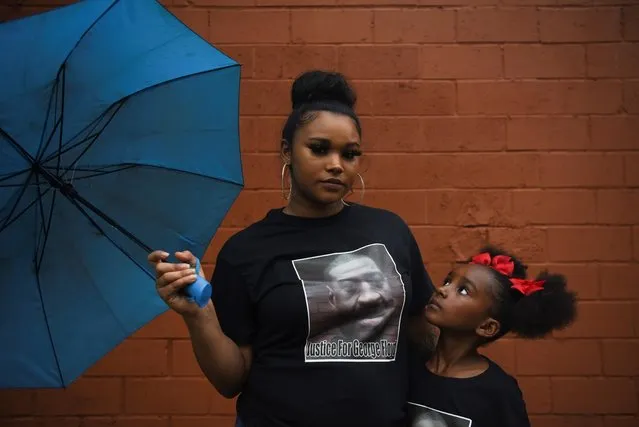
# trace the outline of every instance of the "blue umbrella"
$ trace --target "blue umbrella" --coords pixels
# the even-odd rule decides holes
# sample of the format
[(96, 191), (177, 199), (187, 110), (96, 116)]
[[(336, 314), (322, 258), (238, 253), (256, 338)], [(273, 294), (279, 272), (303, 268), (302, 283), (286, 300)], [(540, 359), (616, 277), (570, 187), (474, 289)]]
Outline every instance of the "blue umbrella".
[(200, 38), (154, 0), (89, 0), (0, 25), (0, 233), (0, 388), (65, 387), (138, 328), (167, 309), (154, 289), (154, 274), (145, 260), (152, 247), (171, 251), (188, 249), (201, 258), (223, 218), (243, 187), (239, 142), (239, 64)]

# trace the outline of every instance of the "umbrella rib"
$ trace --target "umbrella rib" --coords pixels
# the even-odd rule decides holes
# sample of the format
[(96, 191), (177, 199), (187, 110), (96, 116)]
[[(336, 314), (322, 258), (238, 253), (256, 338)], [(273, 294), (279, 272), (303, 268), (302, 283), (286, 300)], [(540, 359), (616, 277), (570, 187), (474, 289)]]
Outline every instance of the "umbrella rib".
[[(35, 264), (36, 262), (36, 269), (39, 273), (40, 265), (41, 265), (49, 235), (49, 230), (50, 230), (53, 217), (53, 212), (56, 200), (57, 192), (54, 192), (52, 196), (51, 206), (50, 206), (48, 219), (47, 221), (44, 215), (44, 207), (42, 203), (43, 197), (46, 193), (42, 193), (39, 184), (38, 187), (38, 195), (39, 193), (38, 201), (41, 219), (42, 221), (41, 228), (44, 235), (44, 241), (42, 242), (41, 249), (39, 255), (36, 250)], [(40, 183), (38, 174), (36, 176), (36, 182)]]
[(103, 229), (86, 211), (78, 202), (82, 203), (112, 226), (130, 238), (148, 252), (152, 250), (117, 224), (117, 223), (101, 212), (86, 200), (79, 198), (78, 199), (68, 198), (71, 202), (89, 221), (100, 233), (128, 258), (150, 277), (155, 277), (151, 274), (126, 251), (111, 238)]
[(15, 150), (25, 158), (29, 163), (33, 164), (35, 163), (35, 159), (22, 147), (21, 147), (19, 143), (5, 131), (1, 128), (0, 129), (0, 135), (4, 136), (5, 138), (9, 140), (11, 146), (13, 146)]
[[(38, 160), (45, 153), (57, 129), (60, 124), (61, 117), (57, 119), (58, 106), (59, 80), (61, 67), (56, 76), (55, 84), (52, 91), (51, 95), (49, 98), (49, 102), (47, 110), (45, 122), (42, 131), (39, 148), (36, 157)], [(54, 117), (55, 123), (52, 130), (47, 139), (47, 143), (43, 146), (47, 125), (48, 124), (54, 97), (55, 101)]]
[[(0, 177), (0, 182), (2, 182), (10, 179), (20, 175), (30, 170), (31, 169), (24, 169), (13, 173), (11, 173), (1, 178)], [(24, 185), (22, 184), (3, 184), (5, 185), (0, 185), (0, 187), (12, 187), (20, 185)]]
[[(37, 201), (38, 200), (34, 200), (28, 205), (20, 212), (12, 218), (11, 217), (11, 215), (13, 212), (9, 214), (10, 215), (6, 217), (5, 223), (0, 228), (0, 233), (6, 229), (12, 224), (29, 210)], [(50, 191), (51, 191), (51, 187), (50, 187), (42, 194), (44, 195)], [(9, 222), (10, 217), (11, 218), (11, 219)]]
[(51, 328), (48, 317), (47, 311), (42, 292), (42, 288), (38, 270), (38, 272), (35, 274), (37, 285), (40, 302), (43, 312), (48, 334), (58, 373), (61, 384), (65, 384), (60, 363), (59, 359), (53, 339)]
[(5, 229), (18, 218), (27, 210), (33, 205), (30, 204), (18, 215), (10, 222), (9, 221), (20, 203), (25, 193), (28, 186), (29, 181), (30, 181), (34, 171), (31, 171), (28, 177), (23, 184), (16, 201), (10, 210), (7, 216), (4, 224), (0, 228), (0, 233)]
[[(62, 145), (58, 151), (53, 153), (46, 158), (42, 163), (46, 163), (57, 157), (58, 161), (59, 162), (62, 155), (91, 140), (89, 148), (101, 134), (108, 125), (113, 119), (115, 115), (123, 105), (126, 99), (125, 98), (113, 104), (92, 122), (76, 133), (76, 135), (72, 138), (66, 144)], [(108, 120), (102, 127), (98, 132), (94, 132), (106, 115), (110, 113), (115, 106), (116, 109)], [(70, 143), (81, 134), (91, 128), (89, 135), (82, 139), (72, 144)], [(86, 148), (80, 156), (80, 157), (86, 152)]]

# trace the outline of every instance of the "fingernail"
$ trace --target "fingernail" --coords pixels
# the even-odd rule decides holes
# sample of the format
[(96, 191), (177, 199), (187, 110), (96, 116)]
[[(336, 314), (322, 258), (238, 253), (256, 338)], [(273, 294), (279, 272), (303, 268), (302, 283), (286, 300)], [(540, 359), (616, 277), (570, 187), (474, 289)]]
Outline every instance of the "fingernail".
[(186, 269), (191, 267), (190, 265), (185, 263), (181, 263), (180, 265), (179, 263), (179, 268), (182, 269)]

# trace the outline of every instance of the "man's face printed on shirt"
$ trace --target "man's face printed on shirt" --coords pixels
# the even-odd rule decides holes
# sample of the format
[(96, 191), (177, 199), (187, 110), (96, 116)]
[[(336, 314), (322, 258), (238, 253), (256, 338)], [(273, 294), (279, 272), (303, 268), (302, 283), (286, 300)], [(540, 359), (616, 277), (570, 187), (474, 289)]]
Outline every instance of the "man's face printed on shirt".
[(361, 255), (345, 255), (339, 257), (332, 263), (333, 267), (327, 272), (331, 280), (328, 285), (330, 303), (340, 315), (344, 317), (345, 322), (341, 328), (345, 335), (362, 341), (374, 339), (389, 319), (393, 311), (393, 303), (392, 290), (388, 281), (378, 266), (370, 257)]
[(395, 263), (384, 244), (372, 244), (349, 252), (328, 254), (293, 261), (293, 265), (304, 289), (307, 305), (309, 334), (304, 352), (306, 361), (391, 361), (395, 359), (401, 315), (405, 301), (405, 287)]

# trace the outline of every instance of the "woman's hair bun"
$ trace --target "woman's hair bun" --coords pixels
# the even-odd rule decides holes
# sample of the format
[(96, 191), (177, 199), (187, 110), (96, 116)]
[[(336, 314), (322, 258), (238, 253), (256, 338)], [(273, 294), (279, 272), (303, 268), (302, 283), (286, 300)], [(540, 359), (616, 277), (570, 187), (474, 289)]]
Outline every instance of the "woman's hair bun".
[(344, 76), (340, 73), (320, 70), (310, 70), (298, 76), (292, 85), (291, 94), (292, 108), (296, 109), (305, 104), (321, 102), (334, 102), (343, 104), (352, 109), (353, 109), (356, 103), (356, 95)]

